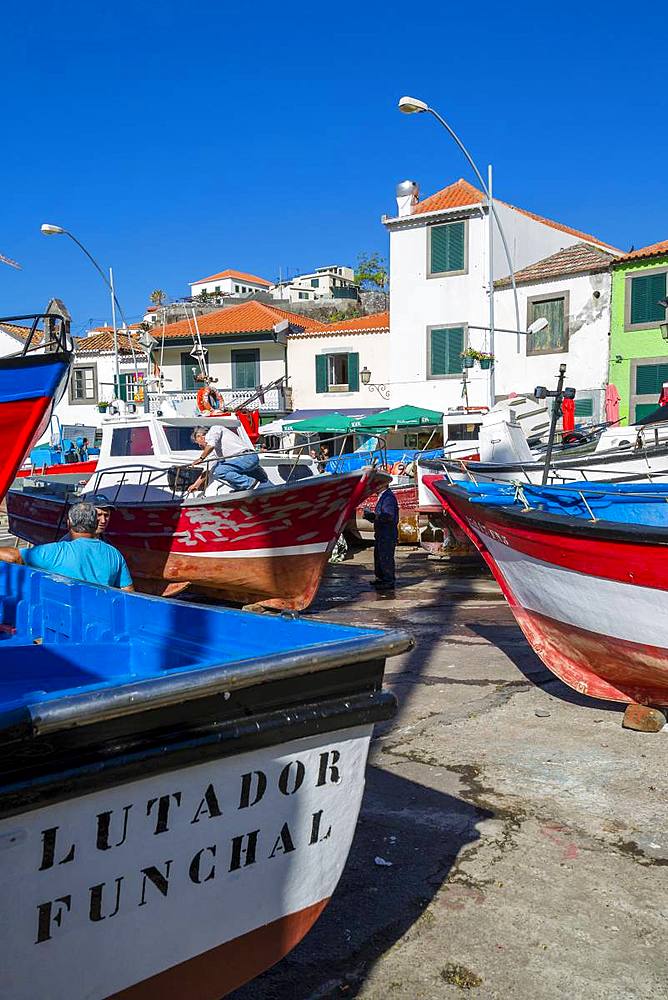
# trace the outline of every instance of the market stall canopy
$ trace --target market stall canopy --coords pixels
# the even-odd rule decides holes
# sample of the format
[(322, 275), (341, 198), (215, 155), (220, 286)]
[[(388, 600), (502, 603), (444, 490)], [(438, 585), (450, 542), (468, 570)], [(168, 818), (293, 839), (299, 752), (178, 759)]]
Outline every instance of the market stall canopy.
[(397, 430), (425, 426), (441, 425), (445, 413), (410, 405), (404, 405), (399, 407), (352, 421), (351, 430), (358, 432), (366, 430), (371, 431)]
[(286, 421), (283, 426), (284, 432), (291, 432), (305, 434), (313, 433), (326, 434), (346, 434), (350, 432), (353, 418), (337, 412), (335, 412), (294, 422)]

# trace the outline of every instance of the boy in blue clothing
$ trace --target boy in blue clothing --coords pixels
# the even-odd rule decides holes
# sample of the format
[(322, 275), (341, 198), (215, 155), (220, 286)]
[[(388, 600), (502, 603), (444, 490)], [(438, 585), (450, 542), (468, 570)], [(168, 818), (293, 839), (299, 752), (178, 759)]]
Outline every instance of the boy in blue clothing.
[(89, 503), (80, 503), (73, 506), (68, 513), (69, 538), (56, 542), (21, 550), (14, 548), (0, 548), (0, 561), (20, 564), (90, 583), (119, 588), (126, 591), (133, 591), (134, 587), (126, 562), (119, 551), (96, 536), (98, 525), (98, 516), (95, 506)]
[(397, 500), (392, 490), (388, 486), (379, 496), (374, 512), (368, 509), (364, 509), (364, 518), (374, 524), (374, 560), (375, 580), (373, 584), (378, 590), (392, 590), (395, 586), (395, 550), (398, 540), (398, 533), (399, 511)]

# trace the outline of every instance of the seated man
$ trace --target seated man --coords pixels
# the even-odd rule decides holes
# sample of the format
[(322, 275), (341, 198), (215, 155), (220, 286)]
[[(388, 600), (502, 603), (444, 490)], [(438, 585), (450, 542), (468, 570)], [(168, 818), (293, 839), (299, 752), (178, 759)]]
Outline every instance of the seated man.
[[(268, 481), (268, 477), (261, 465), (258, 454), (253, 449), (249, 449), (234, 431), (222, 425), (214, 425), (209, 428), (198, 427), (193, 431), (192, 438), (193, 442), (203, 449), (202, 454), (190, 465), (193, 467), (204, 461), (214, 450), (218, 460), (212, 471), (213, 477), (227, 483), (233, 491), (247, 490)], [(207, 474), (203, 473), (187, 492), (191, 493), (204, 487)]]
[(95, 506), (88, 503), (77, 503), (68, 512), (69, 538), (53, 543), (36, 546), (28, 549), (0, 548), (0, 561), (20, 564), (90, 583), (120, 588), (125, 591), (133, 591), (134, 587), (126, 562), (118, 550), (97, 537), (98, 517)]

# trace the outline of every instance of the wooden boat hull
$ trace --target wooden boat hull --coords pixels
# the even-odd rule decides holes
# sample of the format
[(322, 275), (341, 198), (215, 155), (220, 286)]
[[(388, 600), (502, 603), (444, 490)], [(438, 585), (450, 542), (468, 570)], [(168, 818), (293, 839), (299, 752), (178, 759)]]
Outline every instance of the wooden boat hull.
[(149, 1000), (159, 996), (168, 1000), (217, 1000), (281, 959), (301, 940), (321, 913), (337, 885), (350, 848), (360, 808), (371, 726), (363, 726), (182, 768), (66, 800), (0, 821), (0, 843), (4, 844), (0, 912), (4, 959), (0, 971), (0, 995), (15, 1000), (32, 1000), (39, 995), (54, 1000)]
[(0, 500), (4, 497), (29, 451), (47, 429), (55, 401), (59, 399), (67, 381), (72, 356), (66, 353), (38, 355), (34, 354), (0, 359), (0, 437), (3, 449), (0, 465)]
[[(300, 481), (294, 485), (244, 492), (187, 504), (114, 504), (106, 537), (124, 554), (138, 590), (168, 596), (190, 587), (238, 604), (258, 604), (279, 609), (301, 610), (312, 602), (335, 542), (360, 501), (389, 479), (386, 475), (370, 469), (339, 476), (324, 476)], [(42, 491), (17, 491), (8, 494), (7, 505), (11, 533), (36, 544), (52, 541), (65, 534), (66, 499), (45, 495)]]
[(518, 512), (470, 502), (465, 492), (433, 477), (433, 485), (449, 514), (473, 542), (493, 572), (526, 638), (547, 667), (570, 687), (589, 697), (622, 702), (668, 705), (668, 549), (665, 540), (651, 539), (651, 532), (562, 518), (557, 521), (533, 511)]

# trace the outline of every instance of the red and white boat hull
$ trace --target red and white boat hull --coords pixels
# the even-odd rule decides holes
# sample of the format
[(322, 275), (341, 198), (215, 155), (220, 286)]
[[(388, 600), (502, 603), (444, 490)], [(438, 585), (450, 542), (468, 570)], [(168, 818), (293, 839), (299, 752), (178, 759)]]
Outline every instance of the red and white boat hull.
[(0, 995), (8, 1000), (102, 1000), (112, 997), (116, 1000), (218, 1000), (282, 958), (308, 932), (334, 892), (348, 856), (360, 808), (371, 725), (306, 738), (125, 783), (0, 820), (0, 844), (4, 849), (0, 909), (3, 961), (0, 965)]
[(571, 526), (541, 525), (540, 519), (470, 503), (463, 491), (442, 485), (442, 497), (445, 508), (478, 548), (498, 581), (528, 641), (549, 669), (576, 691), (594, 698), (657, 705), (668, 705), (668, 549), (664, 544), (634, 540), (581, 521)]
[[(359, 503), (389, 478), (368, 468), (344, 475), (312, 477), (291, 485), (251, 491), (185, 503), (114, 503), (106, 537), (125, 557), (138, 590), (168, 596), (189, 586), (231, 602), (297, 610), (307, 607), (313, 600), (333, 546)], [(17, 491), (8, 494), (7, 507), (12, 533), (33, 543), (51, 542), (65, 534), (65, 500), (37, 491)]]

